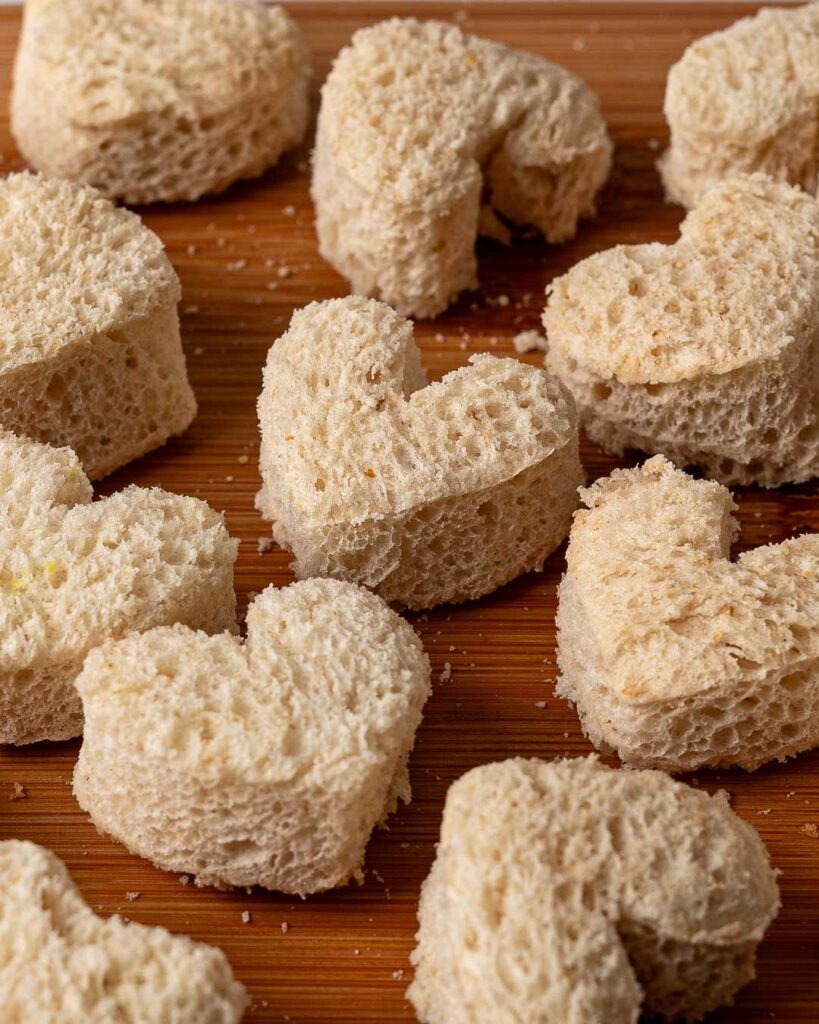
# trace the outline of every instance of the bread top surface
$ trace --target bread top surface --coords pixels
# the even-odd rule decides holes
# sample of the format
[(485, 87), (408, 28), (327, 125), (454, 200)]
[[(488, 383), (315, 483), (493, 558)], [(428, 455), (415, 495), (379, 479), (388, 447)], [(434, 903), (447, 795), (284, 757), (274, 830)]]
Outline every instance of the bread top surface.
[(786, 680), (819, 655), (819, 534), (806, 534), (784, 542), (746, 551), (730, 562), (730, 545), (738, 530), (729, 491), (717, 482), (696, 480), (671, 465), (663, 456), (654, 456), (638, 469), (616, 471), (580, 493), (587, 508), (576, 513), (570, 536), (563, 588), (571, 587), (573, 613), (582, 615), (587, 638), (604, 665), (602, 683), (624, 702), (635, 704), (674, 699), (764, 679), (774, 672)]
[[(509, 950), (510, 956), (531, 956), (539, 941), (527, 949), (519, 940), (523, 932), (551, 926), (538, 912), (552, 908), (562, 922), (576, 922), (580, 932), (591, 915), (605, 915), (615, 927), (623, 922), (637, 923), (678, 942), (723, 945), (759, 940), (779, 908), (778, 890), (765, 847), (754, 829), (734, 814), (723, 791), (712, 797), (656, 771), (606, 768), (593, 756), (554, 762), (515, 758), (470, 770), (448, 789), (437, 856), (446, 860), (444, 879), (454, 926), (467, 923), (482, 952)], [(541, 1019), (531, 1006), (519, 1019)], [(541, 898), (546, 891), (557, 896), (554, 904)]]
[(800, 8), (765, 8), (752, 17), (744, 18), (725, 29), (695, 40), (669, 72), (665, 101), (665, 113), (673, 129), (707, 140), (749, 148), (773, 137), (791, 123), (806, 118), (819, 119), (819, 4), (810, 3)]
[(56, 356), (63, 348), (84, 341), (98, 333), (115, 331), (134, 320), (180, 299), (180, 283), (159, 238), (143, 225), (138, 215), (116, 207), (92, 188), (28, 173), (18, 173), (0, 180), (0, 267), (3, 277), (3, 295), (0, 304), (0, 372), (19, 368)]
[(104, 1024), (115, 1020), (124, 1024), (160, 1024), (172, 1020), (178, 1024), (199, 1024), (205, 1017), (216, 1024), (235, 1024), (249, 1001), (220, 950), (161, 929), (127, 922), (117, 916), (102, 920), (86, 904), (63, 863), (53, 853), (30, 842), (8, 840), (0, 843), (0, 989), (3, 995), (4, 1019), (16, 1022), (41, 1022), (58, 1020), (64, 1024)]
[(658, 243), (615, 247), (585, 259), (548, 286), (549, 301), (543, 319), (549, 337), (549, 351), (600, 376), (629, 384), (672, 383), (706, 374), (721, 374), (757, 361), (773, 358), (789, 344), (814, 335), (819, 311), (819, 202), (801, 190), (757, 174), (730, 179), (710, 189), (681, 225), (679, 241), (669, 246)]
[(370, 765), (382, 763), (386, 766), (414, 733), (430, 688), (430, 664), (413, 629), (373, 593), (354, 585), (325, 578), (298, 582), (284, 589), (268, 588), (249, 605), (246, 642), (226, 634), (213, 637), (181, 627), (160, 628), (99, 647), (91, 653), (77, 682), (86, 717), (86, 736), (101, 736), (127, 759), (204, 782), (283, 783), (346, 792)]
[(186, 122), (217, 115), (244, 99), (249, 101), (287, 89), (295, 80), (309, 75), (308, 59), (295, 24), (283, 8), (247, 0), (92, 0), (31, 0), (26, 4), (22, 52), (26, 59), (38, 62), (39, 72), (48, 74), (54, 101), (71, 124), (85, 129), (108, 128), (154, 113), (168, 114)]
[(336, 160), (358, 185), (377, 199), (421, 209), (446, 208), (481, 181), (481, 166), (496, 148), (504, 145), (514, 164), (542, 169), (609, 145), (597, 98), (577, 76), (543, 59), (465, 34), (458, 27), (437, 22), (394, 18), (356, 32), (350, 45), (341, 51), (322, 90), (319, 134), (324, 136)]
[(132, 486), (105, 499), (92, 502), (92, 489), (73, 450), (56, 448), (0, 431), (0, 674), (26, 669), (37, 670), (84, 656), (88, 643), (122, 629), (152, 625), (163, 610), (178, 605), (187, 608), (202, 580), (218, 574), (235, 560), (238, 543), (228, 536), (222, 516), (198, 499), (174, 495), (158, 488), (146, 489)]
[(500, 484), (564, 446), (578, 431), (572, 397), (554, 378), (517, 360), (475, 355), (469, 365), (448, 374), (438, 383), (426, 384), (411, 323), (383, 303), (354, 296), (312, 304), (294, 313), (288, 331), (273, 345), (268, 356), (259, 408), (263, 439), (262, 466), (277, 494), (303, 522), (312, 526), (399, 514), (431, 501)]

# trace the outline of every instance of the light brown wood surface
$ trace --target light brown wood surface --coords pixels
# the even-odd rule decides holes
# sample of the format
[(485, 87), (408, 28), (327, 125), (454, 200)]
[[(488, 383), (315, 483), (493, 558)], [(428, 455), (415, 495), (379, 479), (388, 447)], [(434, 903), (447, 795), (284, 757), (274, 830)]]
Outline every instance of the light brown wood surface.
[[(482, 601), (413, 618), (433, 663), (435, 686), (410, 764), (414, 798), (370, 844), (366, 884), (300, 902), (263, 892), (223, 893), (186, 887), (97, 834), (73, 799), (69, 782), (79, 743), (42, 745), (0, 752), (0, 838), (22, 837), (43, 843), (63, 858), (94, 909), (169, 928), (221, 946), (252, 995), (249, 1022), (395, 1022), (415, 1019), (405, 998), (419, 887), (431, 864), (446, 787), (474, 765), (514, 755), (551, 757), (589, 753), (573, 710), (553, 696), (555, 591), (563, 565), (562, 551), (551, 558), (543, 574), (526, 576)], [(331, 58), (357, 28), (392, 14), (417, 14), (457, 19), (466, 29), (557, 61), (580, 73), (599, 94), (616, 144), (615, 167), (595, 222), (583, 225), (575, 242), (555, 249), (533, 240), (508, 249), (480, 243), (481, 292), (469, 295), (437, 321), (419, 323), (417, 333), (430, 375), (436, 378), (479, 350), (512, 355), (511, 337), (519, 330), (539, 327), (544, 286), (578, 259), (617, 242), (673, 241), (682, 211), (664, 203), (654, 163), (667, 137), (661, 110), (665, 75), (689, 41), (755, 9), (748, 4), (453, 4), (293, 3), (315, 63), (314, 102)], [(106, 494), (132, 481), (199, 496), (226, 512), (230, 531), (242, 540), (235, 581), (243, 609), (249, 593), (292, 579), (284, 552), (258, 553), (257, 540), (268, 532), (252, 506), (258, 485), (255, 405), (265, 353), (297, 306), (346, 293), (345, 283), (317, 254), (308, 189), (307, 146), (258, 181), (238, 186), (216, 200), (140, 211), (163, 240), (183, 282), (182, 331), (200, 414), (186, 436), (105, 481), (99, 491)], [(700, 773), (698, 785), (729, 790), (735, 810), (760, 831), (781, 874), (783, 909), (760, 950), (758, 980), (741, 994), (734, 1008), (712, 1015), (713, 1022), (819, 1022), (819, 840), (802, 829), (819, 821), (819, 751), (755, 772)], [(769, 492), (749, 489), (738, 492), (744, 547), (778, 541), (819, 525), (814, 485)], [(8, 91), (20, 11), (3, 8), (0, 18), (0, 171), (20, 167), (8, 129)], [(582, 452), (590, 479), (608, 472), (615, 462), (587, 442)], [(454, 666), (451, 681), (437, 681), (445, 661)], [(506, 309), (489, 302), (502, 294), (512, 300)], [(25, 787), (25, 798), (13, 800), (15, 782)]]

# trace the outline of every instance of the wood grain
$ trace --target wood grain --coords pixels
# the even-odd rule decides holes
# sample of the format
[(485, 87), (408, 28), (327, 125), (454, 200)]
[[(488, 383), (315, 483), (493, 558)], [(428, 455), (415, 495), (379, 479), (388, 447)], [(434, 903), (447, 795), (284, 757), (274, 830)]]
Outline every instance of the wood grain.
[[(571, 709), (553, 697), (555, 588), (564, 564), (559, 552), (544, 573), (523, 578), (483, 601), (414, 618), (438, 676), (447, 661), (454, 667), (451, 681), (436, 684), (411, 762), (414, 799), (370, 845), (366, 885), (299, 902), (273, 894), (200, 892), (153, 868), (96, 833), (71, 797), (70, 780), (78, 743), (43, 745), (0, 753), (0, 838), (25, 837), (53, 848), (66, 862), (93, 908), (194, 935), (222, 946), (254, 1000), (249, 1022), (396, 1022), (414, 1019), (404, 998), (419, 886), (430, 866), (446, 787), (467, 768), (512, 755), (580, 755), (590, 751)], [(482, 291), (468, 296), (442, 318), (416, 328), (428, 369), (435, 378), (480, 350), (512, 355), (511, 335), (538, 326), (543, 292), (548, 281), (580, 258), (618, 242), (673, 241), (682, 211), (664, 203), (654, 163), (667, 137), (661, 112), (665, 74), (690, 40), (755, 9), (748, 4), (439, 4), (298, 3), (292, 6), (315, 60), (315, 98), (333, 55), (356, 28), (394, 14), (427, 13), (460, 20), (470, 31), (546, 56), (579, 72), (600, 95), (617, 146), (614, 172), (595, 222), (584, 226), (575, 242), (557, 249), (532, 241), (507, 249), (480, 243)], [(102, 494), (134, 481), (199, 496), (226, 512), (231, 531), (242, 540), (235, 581), (244, 607), (250, 592), (291, 580), (284, 552), (257, 553), (257, 539), (267, 533), (252, 506), (258, 483), (255, 405), (265, 353), (296, 307), (310, 301), (345, 294), (345, 283), (317, 256), (304, 149), (259, 180), (199, 204), (142, 210), (147, 223), (162, 237), (183, 281), (182, 326), (190, 373), (201, 406), (198, 418), (186, 436), (103, 482)], [(758, 980), (743, 992), (734, 1008), (713, 1015), (714, 1024), (819, 1021), (819, 842), (801, 829), (819, 821), (819, 756), (818, 752), (754, 772), (701, 773), (698, 785), (729, 790), (735, 810), (759, 829), (780, 871), (784, 907), (761, 950)], [(743, 547), (778, 541), (819, 525), (815, 486), (766, 493), (749, 488), (738, 493)], [(0, 145), (6, 171), (18, 166), (5, 112), (20, 11), (5, 8), (0, 13)], [(587, 442), (582, 453), (590, 478), (609, 472), (615, 463)], [(507, 308), (489, 304), (499, 294), (511, 297)], [(14, 782), (25, 787), (25, 798), (13, 800)]]

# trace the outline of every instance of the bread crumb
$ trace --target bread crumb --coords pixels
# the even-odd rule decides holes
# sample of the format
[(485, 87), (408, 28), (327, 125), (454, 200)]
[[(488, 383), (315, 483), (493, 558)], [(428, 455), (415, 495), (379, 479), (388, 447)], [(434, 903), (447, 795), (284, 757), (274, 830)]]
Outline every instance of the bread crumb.
[(769, 807), (767, 808), (758, 810), (756, 815), (768, 815), (770, 814), (772, 809)]
[(191, 244), (187, 246), (186, 251), (187, 255), (192, 256), (196, 255), (198, 249), (195, 244)]
[(281, 930), (282, 934), (287, 934), (289, 930), (289, 926), (288, 922), (282, 920), (281, 925)]
[(279, 285), (277, 281), (269, 281), (266, 285), (266, 289), (270, 291), (274, 291), (278, 289)]
[(193, 352), (194, 356), (200, 356), (203, 354), (204, 350), (201, 346), (198, 346), (194, 348)]
[(445, 337), (443, 333), (437, 332), (434, 337), (436, 342), (437, 342), (441, 343), (445, 341)]
[(398, 969), (392, 972), (392, 976), (393, 980), (400, 981), (404, 979), (404, 973), (403, 969)]
[(249, 460), (249, 456), (244, 454), (237, 457), (237, 461), (241, 464), (247, 464)]
[(196, 305), (188, 305), (183, 308), (183, 313), (188, 314), (195, 314), (199, 312), (199, 307)]
[(243, 258), (227, 263), (227, 271), (239, 271), (245, 269), (249, 262)]
[(582, 37), (578, 37), (573, 40), (571, 45), (573, 50), (577, 52), (582, 52), (586, 47), (586, 42)]
[(291, 268), (285, 265), (278, 268), (277, 273), (278, 277), (282, 279), (287, 278), (291, 276), (292, 272)]
[(241, 913), (241, 919), (244, 924), (250, 924), (252, 919), (251, 917), (251, 913), (246, 910)]
[(813, 838), (819, 838), (819, 829), (815, 823), (806, 823), (801, 828), (801, 832)]
[(547, 706), (547, 702), (545, 700), (535, 701), (535, 707), (539, 709), (543, 709)]
[(446, 662), (439, 676), (439, 682), (444, 683), (449, 682), (452, 677), (452, 666), (450, 662)]
[(272, 538), (268, 537), (260, 537), (257, 541), (257, 550), (259, 554), (264, 554), (273, 548), (274, 542)]
[(140, 898), (141, 894), (139, 891), (126, 891), (125, 896), (126, 900), (132, 902)]
[(654, 152), (658, 151), (660, 147), (660, 143), (658, 139), (652, 137), (648, 139), (647, 144), (648, 148)]
[(296, 208), (293, 204), (288, 204), (282, 208), (282, 213), (286, 216), (291, 217), (295, 216), (296, 212)]
[(12, 795), (9, 798), (10, 801), (15, 801), (27, 798), (27, 792), (24, 786), (18, 782), (14, 782)]
[(510, 304), (510, 300), (509, 296), (505, 294), (502, 294), (496, 297), (495, 301), (498, 306), (502, 308), (508, 307)]
[(186, 886), (190, 884), (192, 880), (190, 875), (186, 874), (182, 874), (179, 878), (179, 883)]
[(545, 337), (535, 330), (528, 330), (519, 333), (514, 336), (512, 340), (515, 351), (520, 354), (523, 354), (534, 351), (547, 351), (547, 342)]
[(234, 476), (229, 474), (229, 475), (224, 476), (226, 477), (224, 478), (226, 482), (231, 483), (233, 482), (235, 478)]

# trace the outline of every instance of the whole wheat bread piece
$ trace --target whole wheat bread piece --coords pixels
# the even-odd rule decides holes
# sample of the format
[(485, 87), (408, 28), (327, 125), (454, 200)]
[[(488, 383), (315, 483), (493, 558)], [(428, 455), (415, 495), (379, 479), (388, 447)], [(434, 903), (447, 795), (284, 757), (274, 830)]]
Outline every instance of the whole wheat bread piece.
[(247, 0), (116, 0), (27, 0), (20, 42), (15, 62), (11, 109), (13, 134), (23, 155), (34, 167), (52, 176), (93, 184), (107, 196), (130, 204), (197, 199), (204, 194), (222, 191), (237, 180), (259, 175), (304, 137), (308, 114), (309, 60), (294, 22), (283, 8)]
[(557, 611), (559, 680), (556, 692), (575, 703), (585, 732), (598, 748), (616, 750), (624, 764), (675, 771), (735, 765), (751, 770), (770, 760), (784, 758), (819, 744), (819, 533), (745, 551), (732, 563), (729, 548), (738, 531), (730, 493), (718, 483), (692, 479), (657, 455), (637, 470), (617, 470), (580, 494), (588, 509), (575, 514)]
[(357, 32), (337, 57), (322, 92), (313, 163), (312, 191), (321, 254), (349, 281), (353, 291), (383, 299), (405, 315), (436, 316), (464, 289), (477, 287), (475, 244), (479, 231), (497, 236), (505, 231), (494, 211), (516, 224), (534, 226), (553, 244), (573, 238), (579, 217), (593, 215), (595, 195), (608, 177), (612, 149), (595, 94), (574, 74), (531, 54), (521, 53), (463, 33), (454, 25), (395, 18)]
[(249, 606), (246, 643), (226, 634), (213, 637), (181, 627), (162, 628), (103, 645), (89, 655), (77, 683), (87, 720), (74, 778), (74, 793), (97, 827), (167, 871), (192, 873), (199, 885), (260, 886), (300, 895), (325, 890), (362, 877), (363, 854), (372, 830), (410, 796), (407, 761), (430, 689), (430, 664), (413, 629), (376, 596), (360, 587), (332, 580), (310, 580), (278, 590), (270, 586)]
[(196, 413), (196, 401), (188, 383), (177, 314), (180, 285), (159, 238), (133, 214), (117, 208), (91, 188), (23, 173), (0, 179), (0, 265), (4, 269), (0, 307), (0, 427), (43, 441), (73, 447), (93, 480), (165, 443), (169, 436), (185, 431)]
[(567, 534), (583, 475), (579, 460), (576, 414), (570, 394), (546, 373), (515, 360), (478, 355), (439, 382), (427, 385), (411, 324), (384, 303), (357, 297), (314, 303), (293, 314), (289, 329), (269, 350), (259, 408), (261, 435), (260, 468), (263, 485), (256, 502), (264, 517), (272, 521), (275, 540), (297, 556), (292, 568), (299, 577), (331, 576), (367, 585), (389, 602), (416, 609), (479, 597), (524, 572), (538, 568)]
[(693, 207), (701, 195), (719, 180), (741, 173), (762, 172), (815, 193), (819, 191), (819, 4), (813, 2), (797, 8), (767, 8), (724, 29), (694, 41), (669, 72), (664, 107), (671, 134), (671, 144), (659, 164), (669, 199)]
[(236, 628), (233, 567), (239, 543), (228, 536), (222, 516), (197, 499), (134, 486), (93, 503), (91, 486), (74, 452), (36, 443), (0, 430), (0, 743), (18, 744), (71, 738), (82, 732), (82, 709), (73, 683), (89, 650), (101, 642), (155, 626), (179, 622), (213, 632)]
[(238, 1024), (250, 1001), (242, 985), (236, 981), (222, 950), (161, 929), (128, 922), (116, 915), (103, 920), (89, 908), (61, 860), (44, 848), (29, 842), (7, 840), (0, 843), (0, 1002), (3, 1024)]
[(628, 447), (665, 455), (681, 466), (695, 464), (725, 484), (757, 483), (767, 487), (811, 479), (819, 473), (819, 203), (799, 189), (757, 174), (732, 179), (715, 186), (683, 222), (679, 241), (669, 246), (656, 243), (612, 248), (583, 260), (548, 287), (549, 300), (543, 319), (548, 335), (547, 367), (574, 393), (587, 434), (606, 450), (620, 454)]
[(730, 1002), (734, 993), (754, 977), (755, 949), (779, 908), (778, 890), (765, 848), (756, 832), (731, 811), (724, 792), (712, 797), (655, 772), (608, 769), (591, 758), (557, 762), (517, 759), (476, 767), (449, 788), (436, 858), (421, 893), (414, 980), (407, 994), (423, 1024), (636, 1024), (641, 1011), (670, 1020), (696, 1020), (711, 1009)]

